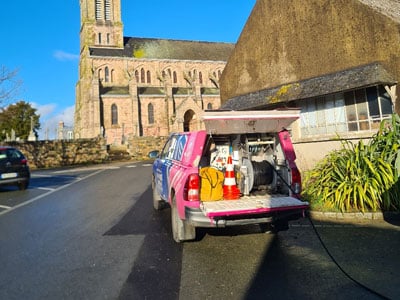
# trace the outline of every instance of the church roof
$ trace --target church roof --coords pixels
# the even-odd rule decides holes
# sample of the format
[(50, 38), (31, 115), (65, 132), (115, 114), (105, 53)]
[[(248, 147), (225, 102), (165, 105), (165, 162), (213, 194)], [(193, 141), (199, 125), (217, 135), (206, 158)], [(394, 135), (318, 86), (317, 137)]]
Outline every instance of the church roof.
[(124, 49), (106, 48), (90, 48), (90, 55), (95, 56), (122, 57), (129, 57), (141, 59), (161, 59), (184, 60), (218, 61), (227, 61), (235, 45), (231, 43), (209, 42), (179, 40), (148, 38), (126, 37), (124, 39)]

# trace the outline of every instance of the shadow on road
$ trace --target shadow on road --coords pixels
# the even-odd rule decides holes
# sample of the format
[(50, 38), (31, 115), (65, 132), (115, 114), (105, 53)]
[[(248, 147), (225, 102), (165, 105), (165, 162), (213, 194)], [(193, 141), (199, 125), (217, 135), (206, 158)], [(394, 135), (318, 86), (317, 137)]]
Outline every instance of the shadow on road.
[(165, 209), (158, 212), (153, 211), (152, 202), (151, 186), (141, 196), (135, 204), (123, 217), (115, 226), (105, 233), (105, 235), (145, 235), (143, 244), (135, 261), (131, 272), (126, 281), (120, 293), (119, 299), (177, 299), (179, 296), (180, 278), (182, 262), (182, 246), (175, 243), (171, 237), (170, 218), (170, 209)]
[(400, 292), (398, 272), (400, 268), (400, 230), (383, 221), (379, 224), (346, 224), (342, 222), (330, 222), (316, 221), (314, 228), (311, 223), (299, 227), (291, 228), (286, 232), (281, 232), (266, 253), (264, 253), (264, 257), (246, 295), (245, 299), (369, 299), (400, 299)]
[[(119, 299), (176, 299), (187, 296), (192, 299), (212, 297), (240, 299), (379, 299), (380, 294), (392, 299), (400, 299), (400, 283), (398, 277), (400, 266), (400, 229), (382, 220), (380, 224), (346, 224), (342, 222), (315, 221), (315, 232), (311, 222), (307, 219), (292, 223), (289, 230), (267, 238), (254, 227), (232, 228), (221, 230), (202, 230), (205, 237), (197, 242), (185, 244), (185, 266), (183, 262), (183, 246), (175, 243), (171, 235), (169, 207), (156, 213), (153, 209), (150, 186), (140, 197), (132, 208), (104, 235), (144, 235), (144, 241), (130, 273), (120, 292)], [(248, 258), (258, 262), (250, 275), (245, 262)], [(265, 246), (265, 241), (270, 241), (269, 245)], [(326, 252), (324, 246), (329, 250), (330, 255)], [(358, 282), (371, 290), (363, 288)], [(341, 267), (350, 277), (343, 273)]]

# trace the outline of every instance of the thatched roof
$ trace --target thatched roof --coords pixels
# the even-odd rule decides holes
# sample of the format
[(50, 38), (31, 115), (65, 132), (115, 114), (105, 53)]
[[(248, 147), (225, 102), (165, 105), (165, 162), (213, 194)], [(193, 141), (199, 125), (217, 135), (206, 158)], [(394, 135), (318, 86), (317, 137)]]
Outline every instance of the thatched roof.
[(222, 105), (221, 109), (238, 110), (258, 109), (267, 108), (292, 101), (313, 98), (320, 96), (336, 93), (368, 86), (383, 84), (396, 84), (395, 77), (387, 72), (383, 66), (379, 63), (374, 63), (322, 76), (288, 84), (236, 97), (230, 99)]
[(400, 23), (400, 1), (398, 0), (357, 0), (364, 4), (370, 7), (384, 15), (394, 20), (395, 21)]

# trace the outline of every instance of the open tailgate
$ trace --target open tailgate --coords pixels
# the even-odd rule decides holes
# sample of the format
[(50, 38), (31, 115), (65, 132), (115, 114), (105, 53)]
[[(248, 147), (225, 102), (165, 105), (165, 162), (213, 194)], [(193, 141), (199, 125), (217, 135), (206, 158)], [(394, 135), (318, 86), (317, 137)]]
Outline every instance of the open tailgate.
[(304, 210), (309, 208), (309, 203), (301, 201), (293, 197), (285, 196), (262, 196), (264, 197), (256, 196), (243, 196), (237, 200), (226, 200), (218, 201), (202, 202), (201, 208), (206, 216), (211, 217), (228, 216), (245, 214), (273, 212), (292, 210)]
[(203, 119), (206, 129), (209, 134), (236, 134), (268, 132), (278, 132), (289, 127), (293, 122), (299, 118), (300, 114), (300, 110), (295, 109), (291, 110), (280, 110), (258, 111), (206, 111), (203, 115)]

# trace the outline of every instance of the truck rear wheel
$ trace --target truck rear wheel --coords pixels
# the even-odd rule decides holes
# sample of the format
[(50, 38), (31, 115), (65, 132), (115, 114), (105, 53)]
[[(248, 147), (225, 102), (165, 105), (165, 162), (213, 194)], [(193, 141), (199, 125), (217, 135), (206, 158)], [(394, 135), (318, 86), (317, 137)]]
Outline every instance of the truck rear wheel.
[(180, 219), (177, 208), (175, 197), (172, 199), (171, 212), (171, 223), (173, 239), (176, 241), (174, 242), (180, 243), (184, 241), (194, 240), (196, 237), (196, 231), (194, 226), (190, 225), (187, 221)]

